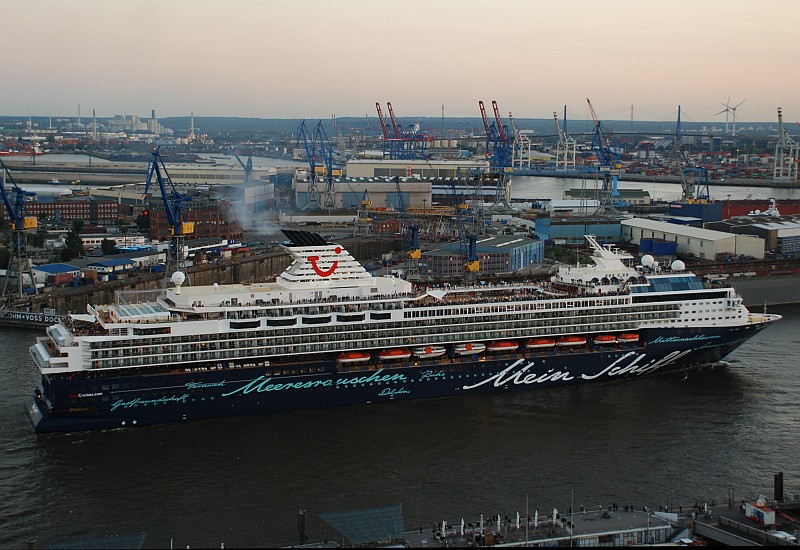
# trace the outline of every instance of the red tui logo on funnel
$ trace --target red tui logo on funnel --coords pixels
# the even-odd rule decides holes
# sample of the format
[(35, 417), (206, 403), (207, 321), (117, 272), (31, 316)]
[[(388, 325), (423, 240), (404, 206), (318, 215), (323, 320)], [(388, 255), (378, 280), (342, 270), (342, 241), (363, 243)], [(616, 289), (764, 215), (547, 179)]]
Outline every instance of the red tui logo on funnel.
[[(326, 270), (324, 270), (318, 266), (317, 261), (320, 259), (319, 256), (308, 256), (307, 260), (311, 263), (312, 267), (317, 274), (322, 277), (328, 277), (334, 273), (338, 266), (338, 261), (333, 261), (331, 267)], [(336, 254), (340, 254), (342, 252), (342, 248), (337, 246), (334, 250)]]

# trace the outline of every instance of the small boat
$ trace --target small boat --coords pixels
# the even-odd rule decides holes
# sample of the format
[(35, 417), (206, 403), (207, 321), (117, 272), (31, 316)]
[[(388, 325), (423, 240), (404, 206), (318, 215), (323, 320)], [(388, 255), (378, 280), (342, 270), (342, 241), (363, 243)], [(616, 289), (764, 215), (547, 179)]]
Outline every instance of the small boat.
[(439, 346), (426, 346), (424, 347), (418, 347), (413, 349), (412, 352), (414, 355), (420, 358), (433, 358), (438, 357), (446, 353), (446, 348)]
[(489, 352), (512, 352), (516, 350), (520, 345), (515, 341), (497, 341), (489, 344), (487, 348)]
[(618, 340), (612, 335), (599, 335), (594, 337), (593, 338), (593, 342), (600, 345), (615, 344)]
[(617, 341), (620, 343), (633, 343), (638, 342), (640, 336), (636, 333), (623, 333), (617, 336)]
[(566, 336), (561, 338), (557, 341), (556, 345), (561, 346), (580, 346), (586, 344), (587, 340), (585, 336)]
[(483, 353), (486, 349), (486, 345), (479, 343), (467, 343), (463, 344), (459, 344), (454, 347), (454, 353), (458, 355), (473, 355)]
[(531, 338), (526, 341), (526, 347), (530, 349), (535, 349), (550, 348), (556, 345), (556, 341), (551, 338)]
[(398, 360), (407, 359), (411, 356), (411, 352), (406, 348), (394, 348), (390, 349), (386, 349), (379, 352), (379, 360)]
[(354, 363), (365, 362), (370, 360), (370, 354), (367, 352), (343, 352), (337, 356), (337, 362), (342, 363)]

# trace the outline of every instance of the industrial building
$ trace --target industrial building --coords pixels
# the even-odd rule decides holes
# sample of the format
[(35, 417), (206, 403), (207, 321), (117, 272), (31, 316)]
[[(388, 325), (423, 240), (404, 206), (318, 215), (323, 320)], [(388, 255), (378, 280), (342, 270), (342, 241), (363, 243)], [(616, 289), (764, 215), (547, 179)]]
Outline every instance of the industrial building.
[(594, 216), (590, 217), (539, 218), (535, 219), (535, 231), (538, 238), (547, 241), (551, 241), (555, 244), (582, 244), (586, 242), (584, 236), (588, 234), (594, 235), (601, 242), (618, 242), (621, 237), (620, 217), (604, 217)]
[(730, 233), (755, 235), (765, 240), (765, 250), (781, 254), (796, 254), (800, 252), (800, 215), (774, 217), (758, 215), (754, 216), (744, 216), (707, 224), (707, 228)]
[(764, 239), (750, 235), (739, 235), (712, 230), (661, 222), (640, 218), (622, 219), (621, 226), (622, 239), (640, 246), (641, 239), (651, 239), (663, 241), (674, 241), (677, 245), (676, 252), (681, 255), (695, 257), (708, 260), (717, 260), (725, 256), (744, 256), (760, 259), (764, 259)]
[[(333, 210), (355, 209), (359, 207), (367, 192), (372, 208), (396, 210), (411, 208), (425, 208), (431, 205), (431, 180), (402, 176), (396, 181), (392, 178), (359, 177), (333, 178), (333, 191), (330, 203)], [(320, 209), (326, 203), (325, 190), (326, 186), (325, 182), (316, 181), (316, 197), (312, 196), (312, 183), (309, 177), (300, 177), (294, 181), (295, 202), (296, 208), (309, 210)]]
[(392, 177), (396, 176), (426, 178), (464, 177), (470, 175), (488, 171), (489, 167), (489, 161), (459, 160), (415, 160), (411, 159), (383, 160), (356, 159), (347, 161), (346, 172), (349, 177), (356, 178)]
[[(476, 250), (480, 265), (479, 274), (485, 276), (507, 273), (512, 273), (543, 261), (544, 255), (544, 242), (526, 237), (502, 235), (477, 239)], [(447, 277), (462, 277), (464, 270), (464, 261), (459, 243), (451, 243), (435, 250), (423, 252), (420, 264), (420, 274), (434, 278)]]

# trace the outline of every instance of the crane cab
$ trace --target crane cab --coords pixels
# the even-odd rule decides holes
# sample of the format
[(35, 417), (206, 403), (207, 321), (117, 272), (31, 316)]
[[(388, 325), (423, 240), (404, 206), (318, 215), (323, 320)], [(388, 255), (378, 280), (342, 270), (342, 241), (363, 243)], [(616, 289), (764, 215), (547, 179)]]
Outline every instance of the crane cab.
[(38, 222), (36, 217), (21, 217), (18, 224), (12, 224), (12, 230), (23, 230), (36, 229), (38, 226)]

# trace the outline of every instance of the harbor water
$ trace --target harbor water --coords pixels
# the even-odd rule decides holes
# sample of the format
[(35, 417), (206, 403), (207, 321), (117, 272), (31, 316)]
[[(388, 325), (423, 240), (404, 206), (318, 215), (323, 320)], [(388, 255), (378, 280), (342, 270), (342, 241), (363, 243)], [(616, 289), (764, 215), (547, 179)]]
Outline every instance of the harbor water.
[(222, 419), (122, 430), (34, 436), (22, 409), (38, 377), (26, 350), (38, 332), (6, 329), (0, 333), (5, 358), (0, 365), (0, 547), (20, 547), (33, 538), (42, 546), (65, 539), (146, 533), (145, 547), (261, 546), (296, 542), (298, 510), (307, 510), (310, 539), (339, 538), (319, 517), (321, 513), (400, 504), (409, 530), (445, 520), (450, 524), (525, 511), (526, 499), (531, 513), (547, 514), (573, 506), (691, 506), (698, 502), (723, 502), (732, 490), (735, 499), (772, 494), (773, 473), (784, 472), (787, 493), (800, 494), (800, 412), (796, 406), (800, 388), (796, 359), (800, 350), (800, 305), (769, 309), (786, 317), (749, 341), (728, 357), (728, 364), (613, 383), (499, 394)]

